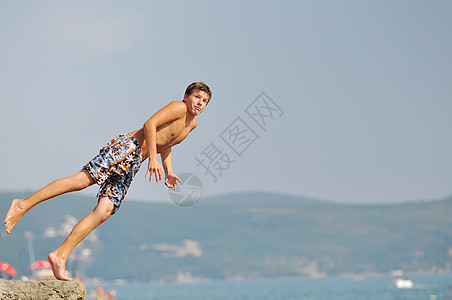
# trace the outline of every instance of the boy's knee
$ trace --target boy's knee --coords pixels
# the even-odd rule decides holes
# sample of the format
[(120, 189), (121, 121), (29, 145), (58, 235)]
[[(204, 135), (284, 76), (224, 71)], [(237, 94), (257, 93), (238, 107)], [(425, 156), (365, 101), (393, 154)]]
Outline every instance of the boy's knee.
[(106, 221), (111, 215), (111, 211), (104, 211), (100, 217), (100, 220), (102, 223)]
[(111, 209), (110, 211), (106, 209), (99, 209), (97, 206), (94, 210), (94, 213), (99, 223), (102, 223), (106, 221), (111, 215)]
[(94, 210), (94, 212), (99, 219), (101, 223), (106, 221), (111, 215), (113, 211), (114, 207), (114, 205), (112, 201), (107, 197), (103, 197), (100, 199), (98, 204)]

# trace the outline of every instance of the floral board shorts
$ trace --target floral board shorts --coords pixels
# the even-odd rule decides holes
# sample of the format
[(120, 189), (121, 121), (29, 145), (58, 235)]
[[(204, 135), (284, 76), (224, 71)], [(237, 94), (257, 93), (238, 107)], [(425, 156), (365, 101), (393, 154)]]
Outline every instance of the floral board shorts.
[(137, 140), (132, 135), (120, 135), (109, 142), (106, 146), (101, 149), (99, 154), (86, 164), (82, 169), (86, 169), (100, 187), (97, 196), (98, 200), (102, 196), (106, 196), (113, 202), (115, 207), (112, 212), (112, 216), (118, 210), (136, 173), (138, 172), (141, 165), (141, 149)]

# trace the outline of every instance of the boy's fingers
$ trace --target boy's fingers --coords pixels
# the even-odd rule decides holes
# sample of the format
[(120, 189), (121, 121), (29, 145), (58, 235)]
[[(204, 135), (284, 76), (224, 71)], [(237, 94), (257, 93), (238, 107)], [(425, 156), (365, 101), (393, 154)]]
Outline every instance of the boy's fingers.
[(155, 179), (157, 183), (161, 180), (162, 180), (163, 170), (160, 168), (156, 168), (152, 167), (148, 169), (145, 176), (146, 179), (149, 174), (149, 182), (153, 181), (152, 180), (153, 175), (155, 172)]
[(152, 180), (153, 175), (153, 171), (152, 169), (148, 169), (148, 170), (147, 172), (145, 177), (146, 179), (149, 174), (149, 182), (153, 181)]
[(159, 169), (157, 169), (155, 170), (156, 182), (159, 182), (161, 180), (162, 176), (162, 171)]

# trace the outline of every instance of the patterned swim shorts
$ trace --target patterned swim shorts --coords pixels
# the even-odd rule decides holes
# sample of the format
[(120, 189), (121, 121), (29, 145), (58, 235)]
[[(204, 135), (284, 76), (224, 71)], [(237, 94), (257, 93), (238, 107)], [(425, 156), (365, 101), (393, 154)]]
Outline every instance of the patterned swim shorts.
[(141, 165), (141, 149), (137, 140), (132, 135), (120, 135), (109, 142), (106, 146), (101, 149), (99, 154), (86, 164), (83, 168), (87, 170), (100, 187), (97, 197), (106, 196), (113, 202), (115, 206), (112, 215), (118, 210), (136, 173), (138, 172)]

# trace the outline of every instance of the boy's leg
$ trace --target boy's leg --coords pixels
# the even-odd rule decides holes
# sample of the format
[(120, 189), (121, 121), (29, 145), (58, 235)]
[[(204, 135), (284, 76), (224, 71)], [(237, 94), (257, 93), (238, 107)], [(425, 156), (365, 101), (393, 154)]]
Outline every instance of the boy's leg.
[(94, 229), (109, 218), (114, 208), (113, 202), (107, 197), (100, 197), (97, 205), (94, 210), (76, 224), (67, 238), (57, 249), (48, 255), (48, 259), (52, 267), (52, 270), (56, 278), (60, 280), (72, 280), (72, 278), (67, 277), (65, 274), (65, 264), (68, 257), (72, 250)]
[(11, 206), (6, 216), (4, 221), (6, 232), (9, 234), (20, 218), (30, 209), (37, 204), (51, 198), (68, 192), (80, 190), (85, 188), (95, 183), (94, 179), (90, 175), (87, 170), (82, 170), (74, 175), (56, 180), (46, 186), (25, 199), (14, 199), (11, 204)]

